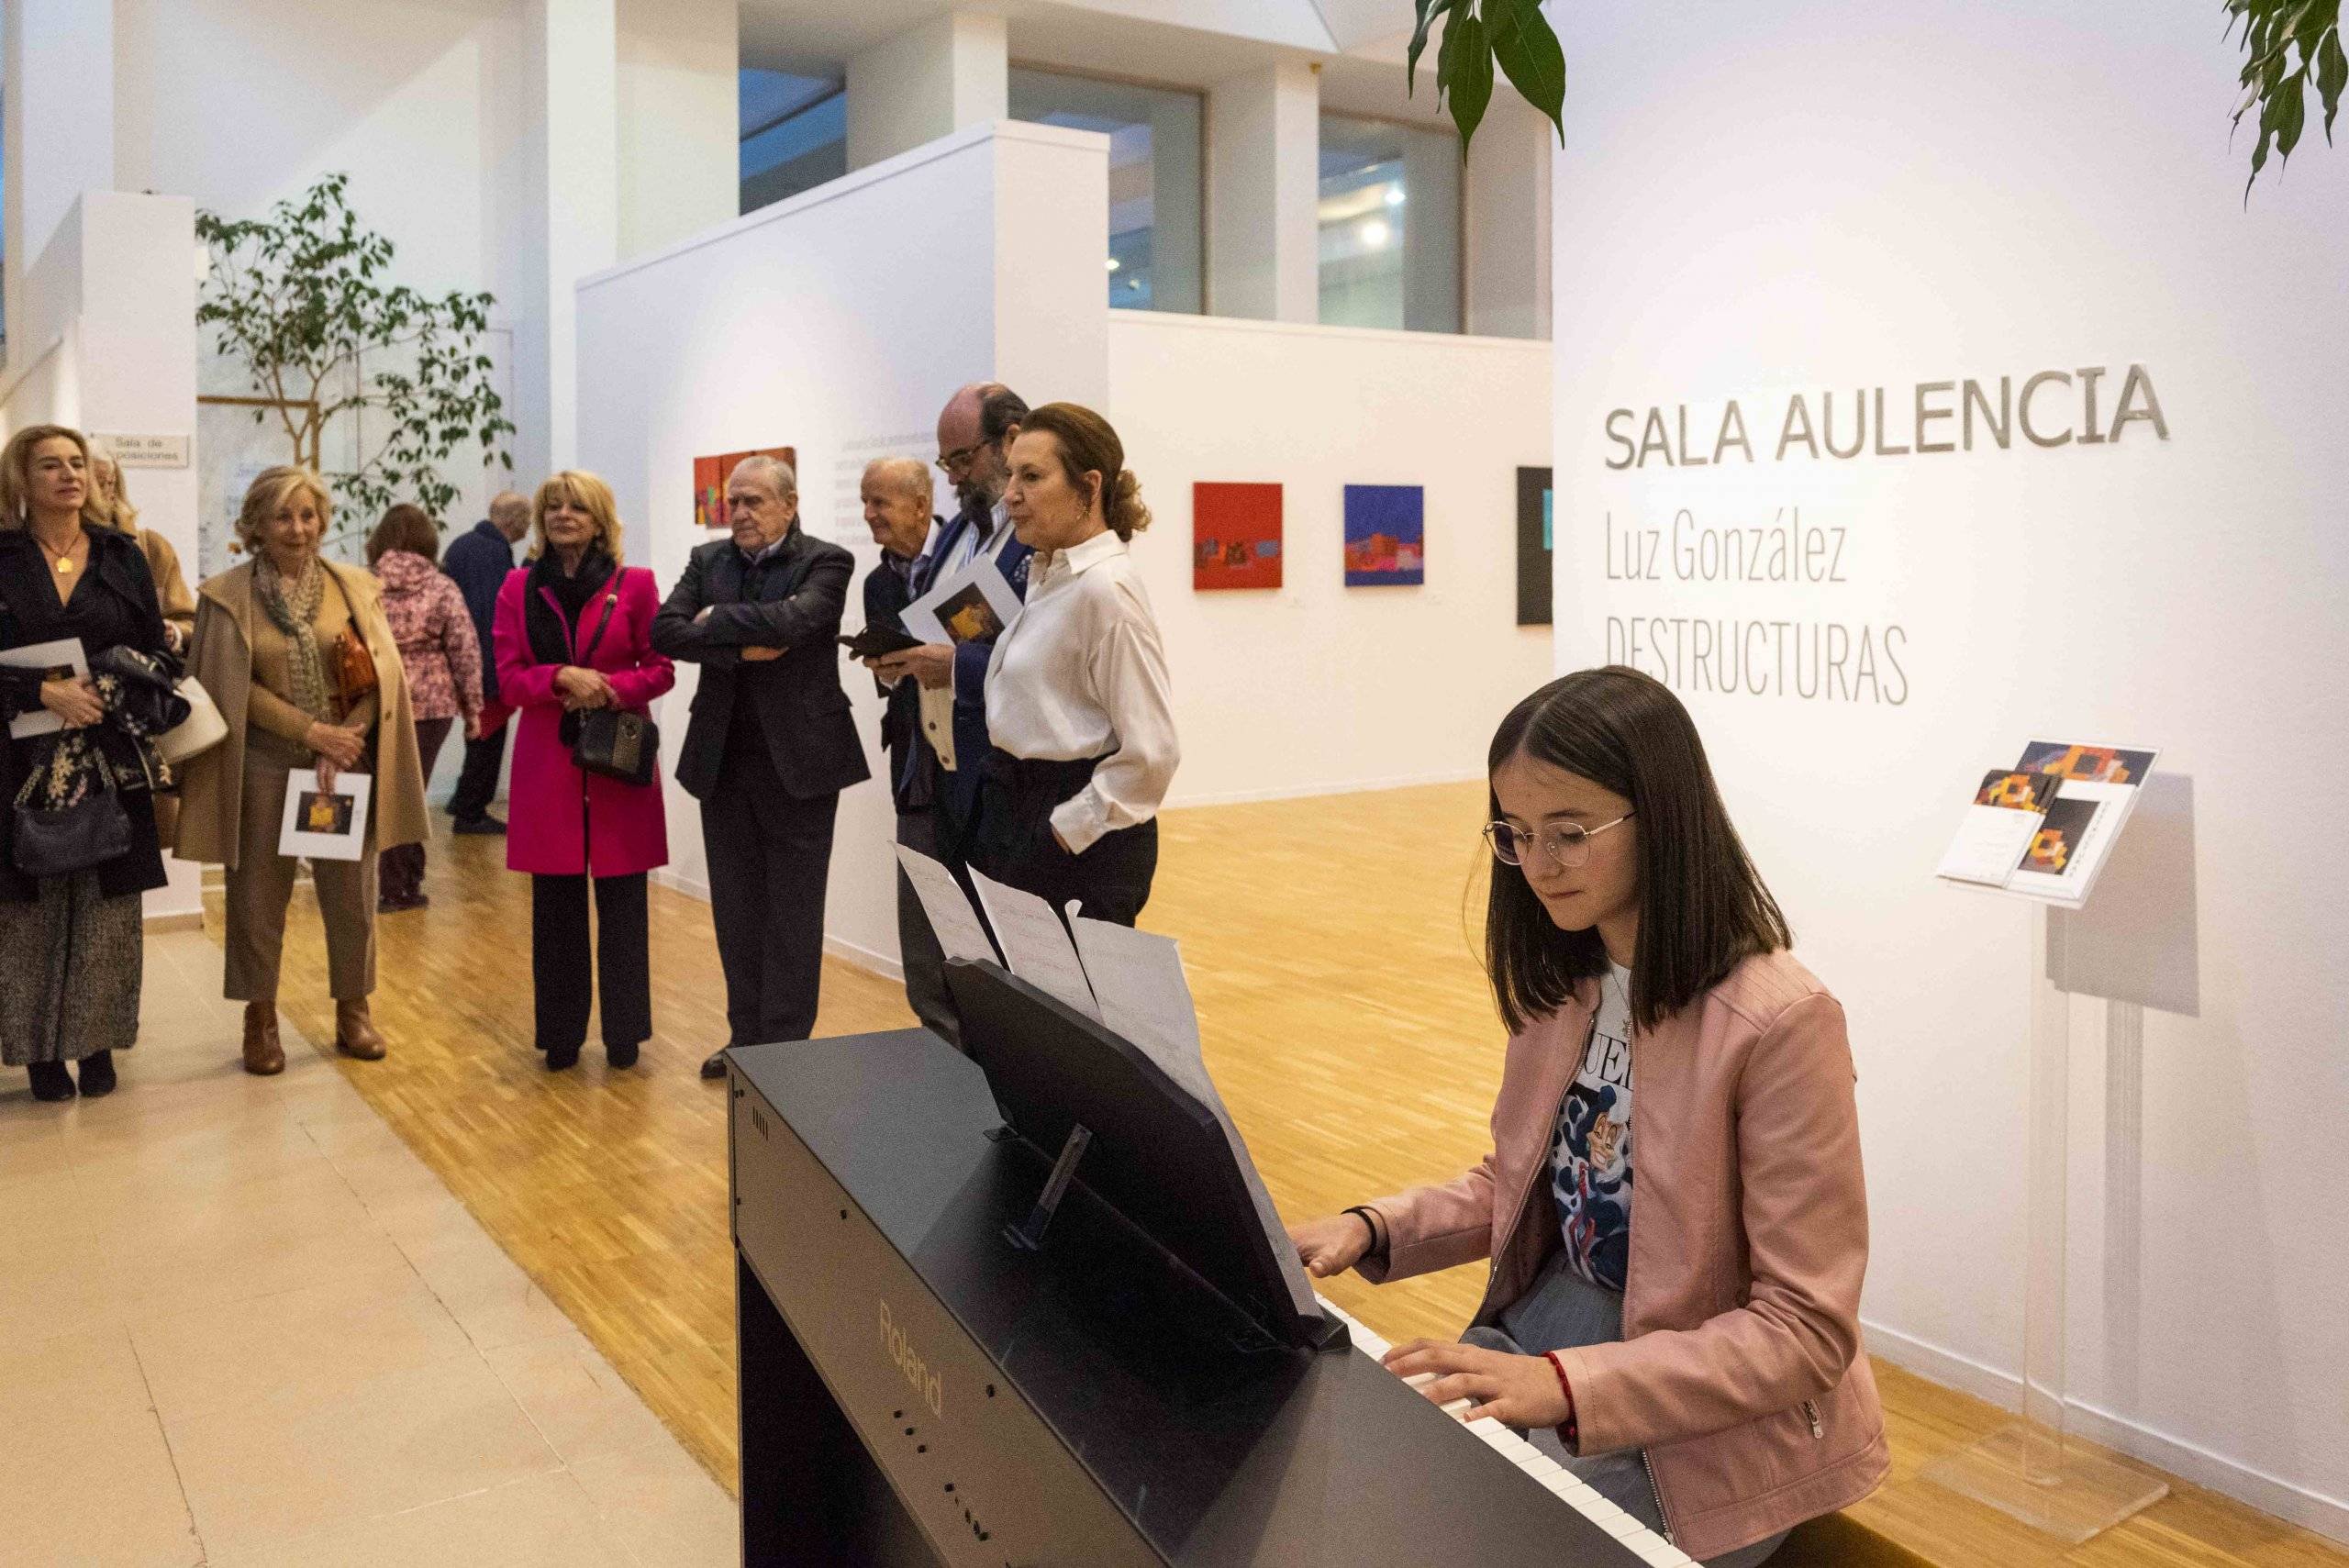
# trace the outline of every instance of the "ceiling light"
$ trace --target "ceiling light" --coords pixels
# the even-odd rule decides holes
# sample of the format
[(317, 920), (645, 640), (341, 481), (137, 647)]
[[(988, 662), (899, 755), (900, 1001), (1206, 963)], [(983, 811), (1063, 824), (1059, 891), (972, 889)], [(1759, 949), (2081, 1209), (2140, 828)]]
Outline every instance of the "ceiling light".
[(1398, 184), (1390, 184), (1386, 189), (1384, 199), (1386, 206), (1391, 207), (1402, 206), (1406, 199), (1405, 190)]
[(1358, 230), (1359, 237), (1364, 245), (1373, 249), (1385, 248), (1391, 237), (1391, 231), (1388, 225), (1382, 219), (1373, 217), (1362, 223)]
[(1106, 270), (1110, 272), (1115, 272), (1120, 270), (1121, 262), (1114, 256), (1106, 258)]

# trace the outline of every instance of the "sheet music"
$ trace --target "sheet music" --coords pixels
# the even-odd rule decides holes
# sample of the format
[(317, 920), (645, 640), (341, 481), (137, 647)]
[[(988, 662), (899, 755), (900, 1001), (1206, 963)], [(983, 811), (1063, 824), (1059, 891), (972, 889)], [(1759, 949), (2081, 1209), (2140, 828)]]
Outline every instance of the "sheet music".
[(995, 881), (973, 868), (972, 882), (1010, 972), (1088, 1017), (1098, 1019), (1101, 1014), (1075, 949), (1059, 917), (1042, 898)]
[(973, 906), (949, 868), (938, 861), (901, 844), (896, 849), (898, 860), (921, 905), (945, 958), (1000, 962), (995, 947)]
[(1272, 1242), (1295, 1310), (1307, 1317), (1319, 1310), (1317, 1297), (1263, 1180), (1204, 1063), (1197, 1015), (1177, 945), (1172, 939), (1082, 917), (1074, 902), (1069, 906), (1070, 925), (1105, 1026), (1137, 1046), (1216, 1118), (1244, 1180), (1258, 1221)]

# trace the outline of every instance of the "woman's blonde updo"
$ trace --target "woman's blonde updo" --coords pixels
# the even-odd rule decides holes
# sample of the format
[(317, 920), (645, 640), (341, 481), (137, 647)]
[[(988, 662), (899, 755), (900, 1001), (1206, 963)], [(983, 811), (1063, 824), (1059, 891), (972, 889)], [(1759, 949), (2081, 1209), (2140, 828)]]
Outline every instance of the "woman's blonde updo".
[(1052, 434), (1059, 443), (1064, 476), (1073, 487), (1091, 495), (1085, 475), (1089, 473), (1101, 474), (1103, 512), (1108, 527), (1123, 541), (1148, 528), (1152, 512), (1141, 499), (1139, 477), (1125, 468), (1122, 442), (1107, 420), (1091, 409), (1070, 403), (1052, 403), (1032, 409), (1019, 423), (1020, 432), (1041, 431)]

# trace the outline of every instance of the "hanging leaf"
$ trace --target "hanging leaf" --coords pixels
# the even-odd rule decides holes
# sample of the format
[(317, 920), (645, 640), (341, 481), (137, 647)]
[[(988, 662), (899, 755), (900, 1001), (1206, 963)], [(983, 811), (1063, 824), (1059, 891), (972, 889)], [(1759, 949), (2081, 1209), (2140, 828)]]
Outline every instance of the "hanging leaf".
[(2343, 85), (2349, 85), (2349, 60), (2343, 57), (2339, 29), (2341, 0), (2222, 0), (2230, 36), (2240, 25), (2244, 61), (2238, 79), (2246, 91), (2232, 116), (2236, 128), (2255, 107), (2257, 134), (2251, 153), (2251, 175), (2245, 185), (2245, 201), (2273, 151), (2280, 163), (2288, 160), (2307, 128), (2307, 92), (2315, 90), (2323, 111), (2322, 125), (2329, 143)]
[[(1417, 21), (1407, 52), (1407, 97), (1415, 92), (1417, 67), (1427, 42), (1431, 25), (1438, 17), (1451, 8), (1453, 0), (1416, 0), (1418, 10)], [(1439, 80), (1439, 95), (1442, 89)]]
[[(1440, 75), (1449, 75), (1447, 95), (1450, 111), (1461, 136), (1464, 161), (1469, 143), (1489, 104), (1493, 83), (1493, 59), (1488, 34), (1481, 17), (1455, 10), (1447, 23), (1443, 49), (1440, 53)], [(1442, 68), (1442, 52), (1454, 52), (1453, 70), (1446, 73)]]
[(1563, 112), (1566, 64), (1559, 40), (1542, 14), (1538, 0), (1486, 0), (1494, 58), (1521, 96), (1551, 120), (1564, 146)]

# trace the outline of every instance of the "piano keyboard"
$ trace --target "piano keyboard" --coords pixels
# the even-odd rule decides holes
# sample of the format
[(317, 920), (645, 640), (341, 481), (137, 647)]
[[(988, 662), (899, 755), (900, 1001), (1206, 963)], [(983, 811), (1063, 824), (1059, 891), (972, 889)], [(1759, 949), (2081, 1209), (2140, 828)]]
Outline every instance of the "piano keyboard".
[[(1502, 1459), (1516, 1465), (1553, 1494), (1655, 1568), (1694, 1567), (1692, 1559), (1501, 1423), (1487, 1418), (1465, 1423), (1467, 1429), (1478, 1437)], [(1319, 1297), (1321, 1307), (1348, 1326), (1354, 1350), (1377, 1362), (1390, 1350), (1389, 1342), (1325, 1297)], [(1442, 1407), (1456, 1418), (1469, 1407), (1464, 1398)], [(1430, 1373), (1406, 1380), (1419, 1386), (1431, 1378)]]

